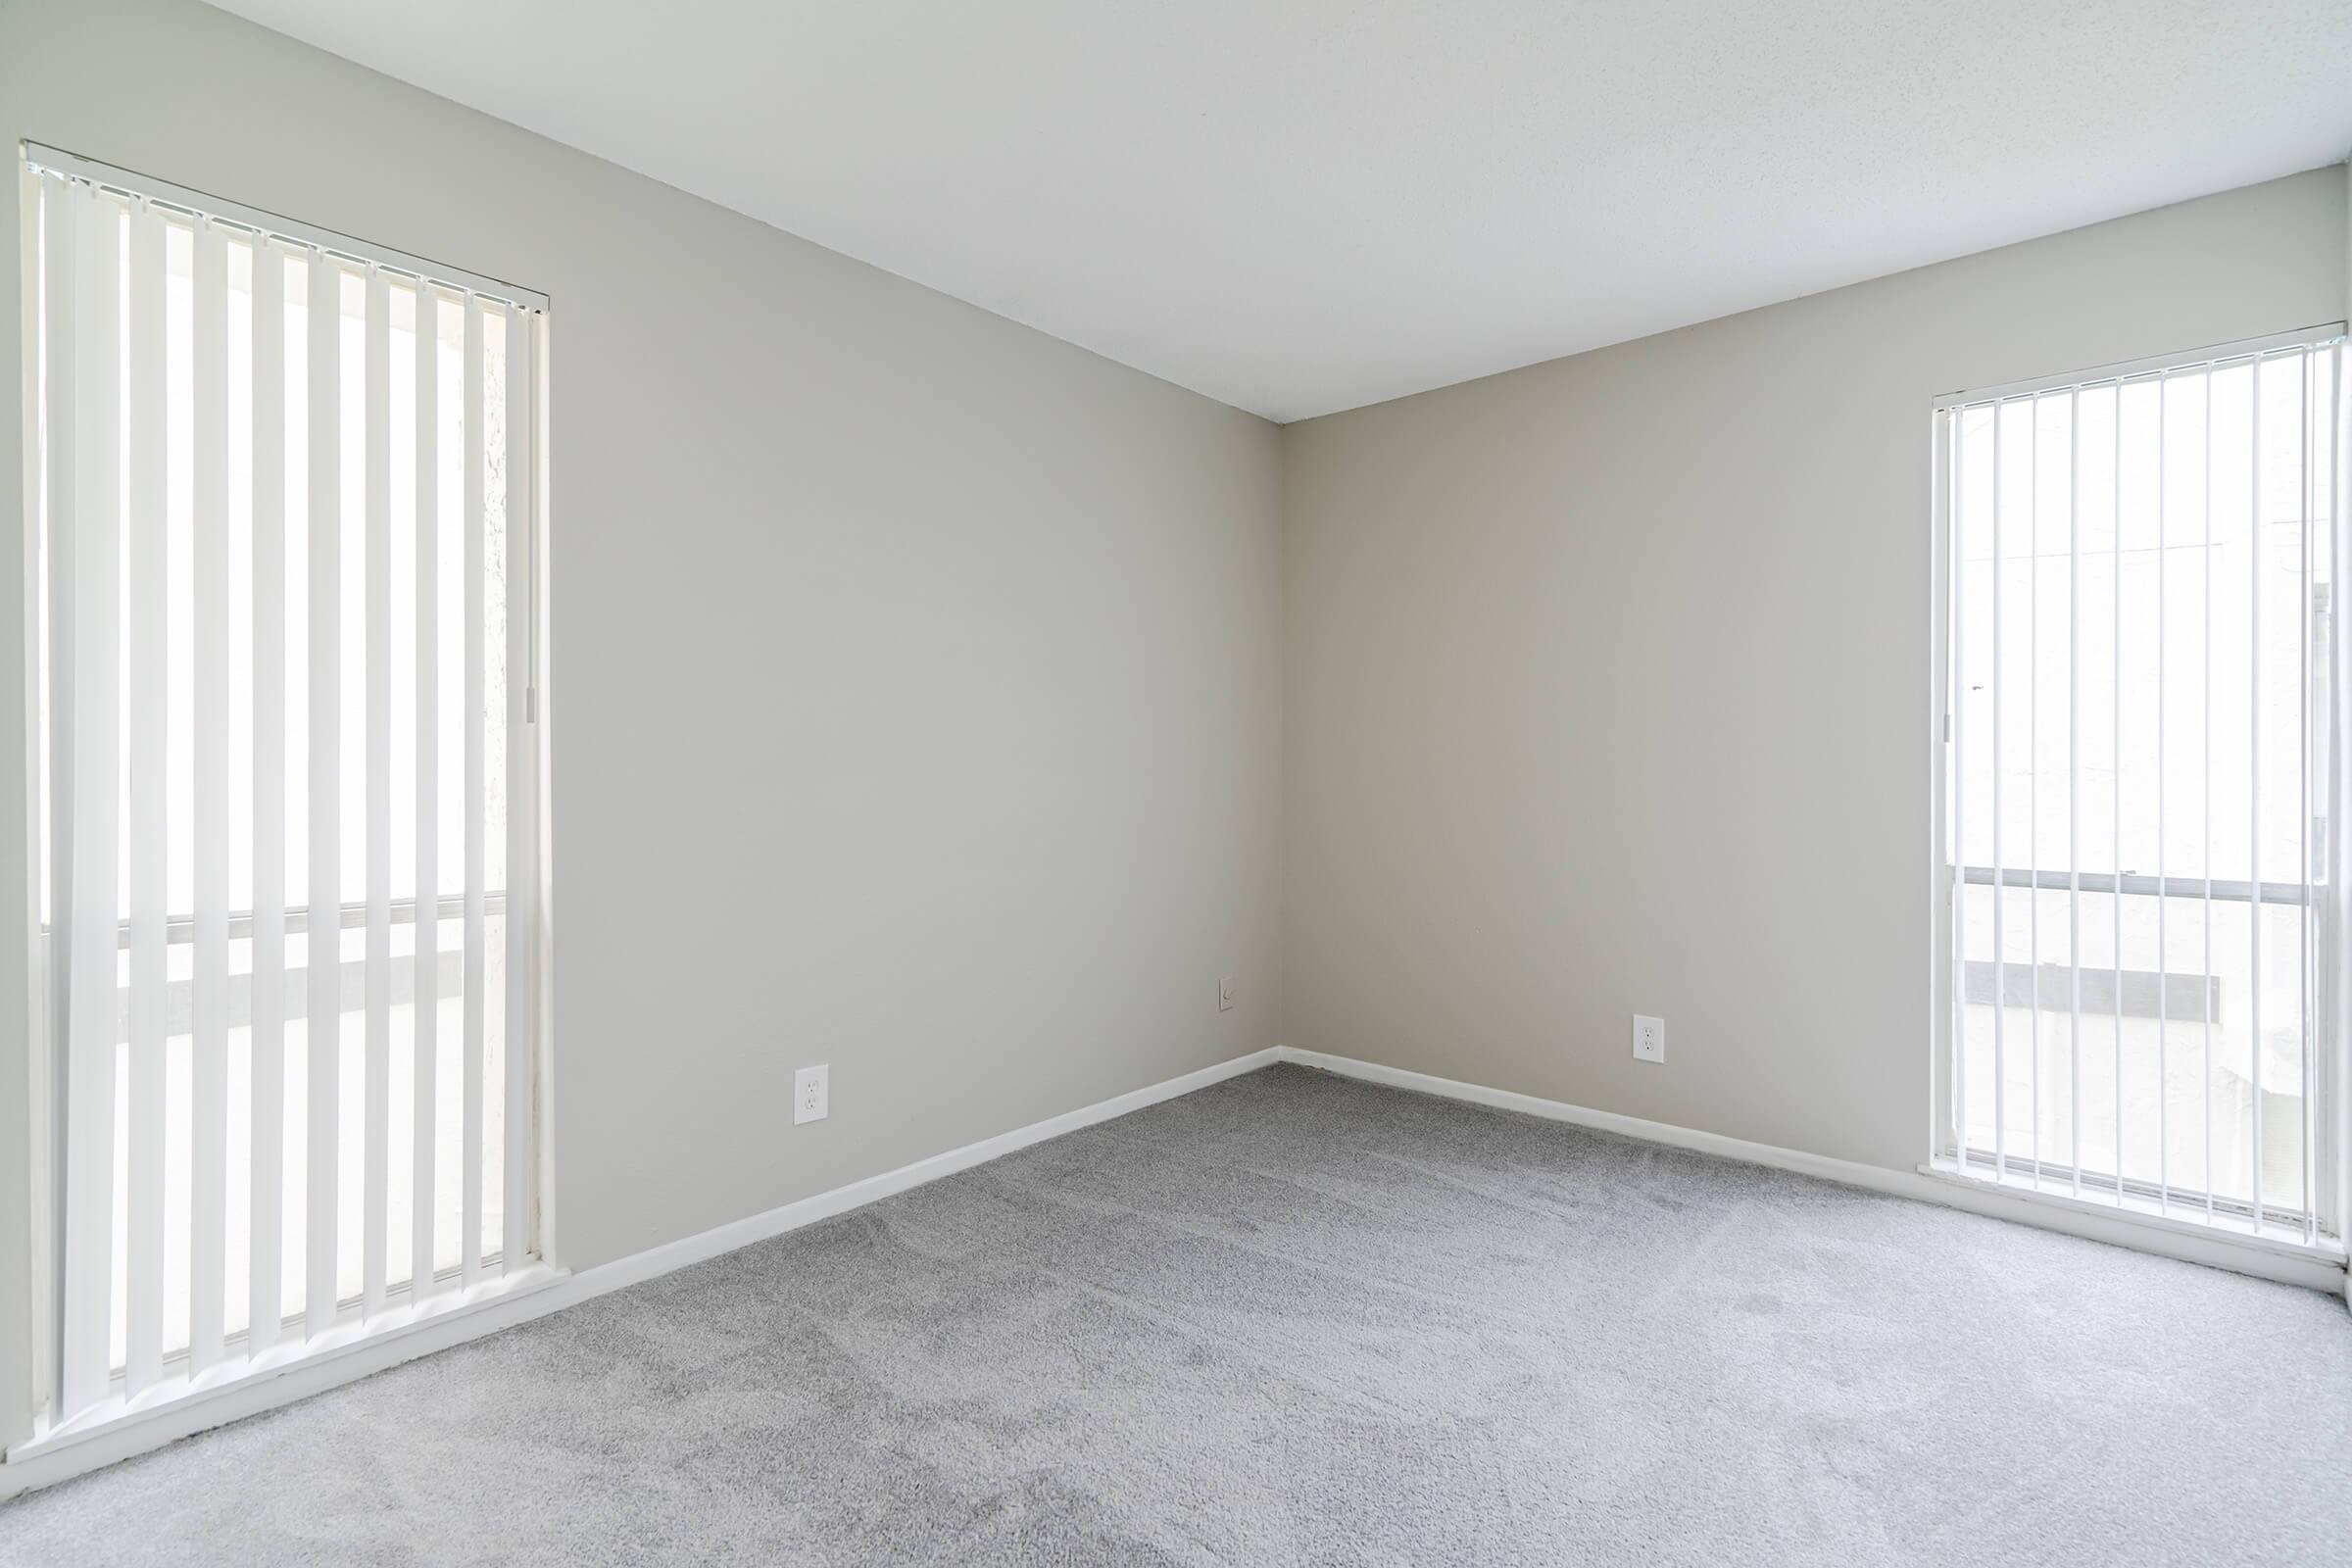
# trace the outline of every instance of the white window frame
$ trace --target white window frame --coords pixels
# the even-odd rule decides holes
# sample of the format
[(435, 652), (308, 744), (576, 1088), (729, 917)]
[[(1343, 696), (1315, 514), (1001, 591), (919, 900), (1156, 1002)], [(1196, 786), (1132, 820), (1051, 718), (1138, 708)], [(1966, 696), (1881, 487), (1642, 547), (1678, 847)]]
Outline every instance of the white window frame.
[[(32, 280), (38, 263), (31, 214), (37, 169), (408, 278), (504, 301), (530, 314), (527, 341), (530, 475), (522, 517), (527, 569), (519, 608), (522, 671), (514, 688), (527, 741), (508, 756), (511, 849), (522, 858), (516, 883), (482, 900), (492, 909), (527, 906), (527, 970), (507, 983), (522, 990), (534, 1139), (526, 1177), (530, 1262), (462, 1289), (443, 1289), (421, 1305), (309, 1337), (293, 1336), (252, 1358), (129, 1398), (117, 1367), (112, 1396), (62, 1421), (66, 1107), (59, 1034), (49, 1026), (54, 977), (41, 895), (39, 833), (50, 785), (39, 766), (42, 703), (27, 701), (21, 743), (26, 771), (27, 920), (28, 1165), (31, 1367), (36, 1405), (30, 1435), (5, 1450), (6, 1474), (22, 1468), (35, 1486), (247, 1413), (277, 1405), (423, 1351), (494, 1331), (533, 1310), (524, 1300), (571, 1278), (558, 1251), (553, 1138), (550, 760), (552, 741), (548, 601), (550, 299), (542, 293), (25, 139), (16, 147), (23, 217), (20, 235), (24, 551), (27, 602), (37, 593), (35, 539), (42, 525), (36, 490), (41, 462)], [(28, 692), (40, 663), (38, 620), (24, 616)], [(337, 910), (341, 927), (365, 926), (368, 905), (348, 902)], [(283, 925), (289, 934), (308, 930), (310, 907), (288, 905)], [(193, 940), (188, 920), (173, 919), (165, 928), (170, 945)], [(415, 921), (417, 900), (393, 901), (394, 923)], [(230, 913), (231, 937), (250, 934), (251, 910)], [(444, 915), (462, 911), (464, 895), (441, 895)], [(166, 1358), (184, 1369), (185, 1348)]]
[[(2343, 339), (2341, 321), (1936, 396), (1931, 407), (1932, 488), (1930, 686), (1927, 727), (1929, 791), (1927, 891), (1930, 909), (1927, 1157), (1918, 1168), (1923, 1174), (2089, 1221), (2091, 1232), (2137, 1238), (2135, 1246), (2210, 1260), (2217, 1247), (2304, 1263), (2343, 1264), (2345, 1221), (2352, 1208), (2352, 1000), (2351, 840), (2346, 766), (2352, 752), (2352, 628), (2337, 606), (2331, 653), (2329, 802), (2325, 884), (2315, 889), (2316, 1001), (2313, 1013), (2315, 1232), (2308, 1241), (2206, 1222), (2125, 1190), (2082, 1197), (2066, 1172), (2044, 1163), (2039, 1181), (2012, 1169), (1998, 1181), (1961, 1157), (1953, 1091), (1955, 952), (1952, 914), (1955, 871), (1948, 763), (1953, 725), (1951, 679), (1953, 534), (1949, 411), (2075, 387), (2129, 381)], [(2352, 571), (2352, 348), (2337, 357), (2335, 467), (2323, 481), (2333, 487), (2332, 522), (2338, 584)], [(2081, 874), (2082, 891), (2155, 892), (2155, 877)], [(2216, 882), (2214, 896), (2254, 898), (2258, 890)]]

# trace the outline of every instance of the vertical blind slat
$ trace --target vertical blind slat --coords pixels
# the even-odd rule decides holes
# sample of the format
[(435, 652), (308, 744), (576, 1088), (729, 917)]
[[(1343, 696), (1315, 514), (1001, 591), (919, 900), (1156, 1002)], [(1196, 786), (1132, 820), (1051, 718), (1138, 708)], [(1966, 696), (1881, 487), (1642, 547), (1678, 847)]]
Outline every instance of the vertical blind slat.
[[(2250, 413), (2249, 547), (2249, 877), (2258, 884), (2264, 876), (2261, 836), (2262, 747), (2261, 740), (2261, 643), (2263, 408), (2263, 362), (2258, 358), (2253, 365)], [(2257, 1225), (2263, 1212), (2262, 996), (2264, 979), (2261, 908), (2250, 909), (2251, 977), (2248, 988), (2251, 1124), (2249, 1192)]]
[(281, 1324), (283, 1290), (284, 1044), (286, 589), (284, 524), (286, 481), (284, 252), (270, 240), (254, 242), (251, 325), (253, 373), (251, 570), (252, 639), (252, 792), (251, 1144), (248, 1350), (256, 1353), (276, 1342)]
[[(2038, 447), (2041, 402), (2038, 398), (2028, 400), (2028, 536), (2027, 540), (2028, 697), (2028, 773), (2027, 860), (2036, 870), (2041, 865), (2039, 765), (2040, 713), (2039, 497), (2040, 481)], [(2037, 978), (2029, 989), (2028, 1025), (2030, 1166), (2036, 1187), (2041, 1177), (2041, 1132), (2039, 1115), (2042, 1084), (2040, 1044), (2039, 927), (2040, 889), (2038, 884), (2028, 893), (2028, 971)]]
[(377, 1312), (385, 1301), (389, 1173), (391, 934), (390, 762), (390, 405), (389, 280), (379, 268), (366, 275), (365, 356), (366, 624), (366, 858), (367, 898), (364, 979), (365, 1034), (365, 1114), (363, 1310)]
[(191, 995), (191, 1117), (190, 1370), (199, 1373), (220, 1360), (223, 1348), (227, 1166), (226, 1127), (229, 869), (229, 677), (227, 263), (224, 233), (210, 221), (199, 221), (195, 232), (192, 409), (194, 503), (193, 576), (193, 837), (194, 945)]
[(76, 274), (71, 296), (74, 409), (68, 459), (75, 469), (70, 505), (58, 522), (72, 529), (74, 799), (70, 955), (68, 1223), (65, 1250), (65, 1325), (61, 1370), (65, 1409), (75, 1412), (105, 1397), (111, 1380), (118, 939), (119, 596), (121, 579), (120, 393), (121, 203), (76, 184), (70, 202), (75, 234), (65, 260)]
[(2073, 1195), (2079, 1199), (2082, 1191), (2081, 971), (2083, 963), (2081, 933), (2081, 768), (2080, 764), (2081, 698), (2081, 580), (2080, 446), (2081, 399), (2079, 388), (2069, 391), (2068, 480), (2068, 863), (2070, 875), (2068, 918), (2069, 1028), (2069, 1156)]
[[(1992, 568), (1991, 601), (1992, 773), (1991, 796), (1992, 826), (1991, 849), (1995, 876), (1991, 892), (1995, 996), (2005, 1002), (2007, 992), (2005, 911), (2008, 898), (1999, 874), (2004, 865), (2003, 755), (2003, 690), (2005, 686), (2002, 647), (2005, 630), (2003, 615), (2003, 580), (2006, 576), (2007, 553), (2002, 528), (2002, 404), (1991, 407), (1991, 462), (1990, 529)], [(2006, 1177), (2005, 1004), (1993, 1008), (1993, 1028), (1994, 1169), (1997, 1177)]]
[(164, 1349), (166, 1051), (167, 788), (166, 255), (166, 222), (161, 213), (140, 202), (129, 213), (127, 387), (127, 678), (129, 965), (126, 1137), (125, 1385), (134, 1396), (159, 1381)]
[(415, 637), (416, 796), (415, 881), (416, 905), (413, 1091), (412, 1303), (423, 1300), (434, 1285), (436, 1194), (438, 1003), (439, 590), (438, 301), (431, 287), (419, 284), (416, 292), (415, 340), (416, 358)]
[(468, 298), (465, 310), (464, 499), (464, 715), (465, 751), (463, 1117), (461, 1272), (469, 1286), (480, 1274), (483, 1208), (483, 1040), (486, 1011), (483, 789), (485, 776), (484, 498), (486, 443), (484, 429), (484, 321), (481, 302)]
[[(2318, 411), (2318, 355), (2306, 355), (2302, 367), (2299, 504), (2301, 519), (2297, 541), (2301, 570), (2299, 604), (2299, 686), (2297, 860), (2297, 878), (2308, 879), (2316, 875), (2312, 860), (2312, 677), (2314, 654), (2315, 531), (2319, 510), (2313, 466), (2313, 422)], [(2298, 1033), (2307, 1046), (2300, 1054), (2300, 1087), (2303, 1108), (2298, 1199), (2303, 1211), (2303, 1240), (2314, 1240), (2317, 1204), (2314, 1169), (2315, 1120), (2313, 1074), (2313, 921), (2307, 907), (2298, 913)]]
[[(2204, 969), (2213, 974), (2213, 377), (2206, 378), (2206, 424), (2204, 458), (2206, 503), (2204, 562), (2196, 576), (2204, 592), (2204, 625), (2197, 641), (2204, 652), (2204, 670), (2199, 688), (2205, 703), (2198, 720), (2205, 737), (2199, 744), (2199, 768), (2205, 768), (2196, 795), (2204, 809), (2204, 906), (2199, 923), (2204, 934)], [(2213, 986), (2200, 984), (2201, 1007), (2199, 1066), (2204, 1074), (2204, 1178), (2207, 1221), (2213, 1218)], [(2260, 871), (2250, 873), (2260, 883)]]
[(341, 524), (340, 267), (322, 254), (311, 258), (308, 313), (310, 488), (309, 520), (309, 912), (306, 936), (308, 1100), (305, 1333), (314, 1340), (333, 1327), (337, 1306), (340, 1022), (340, 908)]
[[(2170, 759), (2167, 749), (2168, 672), (2168, 571), (2167, 494), (2169, 470), (2166, 464), (2169, 378), (2159, 377), (2156, 396), (2155, 550), (2157, 575), (2155, 722), (2156, 872), (2159, 886), (2164, 886), (2167, 857), (2166, 781)], [(2157, 1050), (2156, 1137), (2160, 1209), (2170, 1209), (2170, 1128), (2169, 1018), (2160, 1004), (2155, 1024)], [(2170, 951), (2167, 915), (2170, 900), (2156, 899), (2156, 964), (2158, 996), (2166, 994)]]
[[(2111, 755), (2113, 786), (2111, 808), (2111, 870), (2123, 871), (2123, 462), (2124, 387), (2120, 379), (2115, 385), (2112, 421), (2111, 531)], [(2126, 1123), (2125, 1118), (2123, 1010), (2124, 898), (2118, 893), (2111, 893), (2113, 958), (2112, 1019), (2115, 1055), (2114, 1090), (2114, 1172), (2119, 1202), (2125, 1169)]]
[(74, 1175), (71, 1167), (72, 998), (74, 986), (73, 900), (75, 888), (73, 715), (76, 712), (74, 681), (77, 380), (75, 369), (78, 200), (73, 187), (47, 176), (35, 182), (41, 213), (38, 270), (40, 322), (47, 348), (40, 358), (44, 430), (42, 456), (46, 508), (42, 540), (48, 574), (48, 651), (53, 727), (63, 714), (67, 727), (53, 735), (48, 758), (50, 948), (44, 985), (51, 1032), (47, 1075), (55, 1100), (50, 1124), (59, 1143), (55, 1155), (69, 1164), (62, 1184), (67, 1194), (53, 1208), (50, 1226), (51, 1260), (59, 1281), (49, 1304), (60, 1335), (43, 1384), (69, 1394), (72, 1330), (67, 1327), (76, 1224), (69, 1207)]
[(535, 840), (518, 825), (535, 819), (524, 808), (535, 786), (532, 767), (531, 723), (533, 512), (531, 441), (533, 381), (532, 316), (519, 308), (508, 314), (506, 331), (506, 563), (508, 646), (507, 684), (509, 811), (507, 849), (505, 1087), (505, 1187), (501, 1252), (503, 1270), (511, 1274), (529, 1262), (533, 1062), (530, 1018)]
[(1968, 1049), (1965, 1007), (1967, 884), (1959, 869), (1967, 860), (1965, 767), (1967, 734), (1966, 592), (1966, 412), (1949, 415), (1951, 572), (1950, 732), (1953, 858), (1950, 903), (1952, 926), (1951, 962), (1952, 1095), (1955, 1152), (1964, 1162), (1969, 1146), (1967, 1076)]

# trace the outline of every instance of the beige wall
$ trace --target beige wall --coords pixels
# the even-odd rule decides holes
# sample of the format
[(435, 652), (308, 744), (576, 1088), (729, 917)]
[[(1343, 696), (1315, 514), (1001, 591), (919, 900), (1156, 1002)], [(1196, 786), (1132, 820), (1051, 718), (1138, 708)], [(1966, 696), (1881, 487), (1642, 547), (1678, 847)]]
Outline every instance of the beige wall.
[[(1286, 429), (1286, 1043), (1894, 1169), (1924, 1158), (1927, 1130), (1931, 724), (1930, 403), (1937, 394), (2340, 319), (2346, 312), (2346, 173), (2335, 167)], [(1666, 1018), (1666, 1064), (1631, 1059), (1630, 1014)]]
[[(0, 11), (0, 134), (35, 140), (543, 290), (553, 298), (551, 585), (557, 1200), (563, 1260), (582, 1268), (1277, 1042), (1280, 705), (1278, 431), (1271, 425), (185, 0), (10, 1)], [(0, 1440), (21, 1434), (25, 1410), (24, 1029), (0, 1034)], [(21, 487), (16, 185), (1, 195), (0, 496)], [(0, 726), (23, 733), (23, 562), (14, 523), (0, 561)], [(0, 836), (0, 956), (24, 953), (24, 840)], [(791, 1070), (832, 1065), (831, 1119), (790, 1126)], [(24, 1018), (22, 962), (0, 962), (0, 1016)], [(0, 767), (0, 823), (23, 821), (24, 779)], [(1239, 977), (1239, 1006), (1216, 1010), (1217, 976)]]
[[(1896, 1168), (1919, 1158), (1927, 1116), (1929, 590), (1927, 406), (1934, 393), (2339, 318), (2347, 300), (2345, 174), (2322, 172), (1282, 430), (184, 0), (10, 0), (0, 14), (0, 129), (543, 289), (554, 298), (552, 535), (557, 1194), (564, 1260), (585, 1267), (1278, 1041)], [(0, 1034), (0, 1439), (21, 1433), (27, 1405), (23, 1030)], [(24, 953), (24, 838), (0, 834), (0, 955)], [(794, 1066), (833, 1064), (832, 1120), (794, 1130), (785, 1109)], [(0, 313), (0, 431), (20, 428), (19, 318)], [(0, 640), (0, 727), (23, 732), (19, 624)], [(1631, 1062), (1626, 1018), (1638, 1007), (1668, 1019), (1668, 1064)], [(0, 602), (22, 622), (24, 563), (0, 550)], [(0, 1017), (23, 1018), (23, 964), (0, 960)], [(24, 778), (0, 767), (0, 823), (23, 821)], [(20, 450), (0, 440), (0, 496), (20, 491)], [(0, 249), (0, 300), (20, 297), (14, 246)], [(1214, 1011), (1217, 974), (1240, 977), (1241, 1006)]]

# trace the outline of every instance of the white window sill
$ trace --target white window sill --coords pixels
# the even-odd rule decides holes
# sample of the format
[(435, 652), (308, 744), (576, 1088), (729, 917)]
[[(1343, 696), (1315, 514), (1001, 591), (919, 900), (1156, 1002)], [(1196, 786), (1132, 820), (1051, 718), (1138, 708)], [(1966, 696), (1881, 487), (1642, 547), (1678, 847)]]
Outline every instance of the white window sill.
[(390, 1311), (365, 1323), (345, 1324), (314, 1340), (282, 1342), (257, 1356), (211, 1368), (197, 1377), (172, 1377), (130, 1398), (118, 1394), (61, 1423), (39, 1426), (31, 1437), (10, 1447), (0, 1471), (0, 1497), (90, 1469), (181, 1436), (211, 1428), (491, 1332), (537, 1314), (541, 1303), (527, 1300), (569, 1280), (569, 1271), (544, 1263), (536, 1263), (460, 1291), (443, 1291), (416, 1309)]
[[(2342, 1270), (2348, 1253), (2341, 1238), (2320, 1234), (2306, 1241), (2299, 1230), (2270, 1223), (2257, 1230), (2250, 1218), (2223, 1213), (2208, 1221), (2202, 1205), (2177, 1200), (2168, 1206), (2134, 1195), (2076, 1195), (2068, 1183), (2046, 1178), (2036, 1181), (2029, 1167), (2011, 1170), (2003, 1179), (1943, 1156), (1917, 1167), (1923, 1175), (1951, 1187), (2073, 1218), (2080, 1223), (2067, 1228), (2141, 1250), (2230, 1267), (2229, 1254), (2247, 1260), (2266, 1258)], [(2247, 1271), (2276, 1276), (2274, 1269), (2250, 1267)]]

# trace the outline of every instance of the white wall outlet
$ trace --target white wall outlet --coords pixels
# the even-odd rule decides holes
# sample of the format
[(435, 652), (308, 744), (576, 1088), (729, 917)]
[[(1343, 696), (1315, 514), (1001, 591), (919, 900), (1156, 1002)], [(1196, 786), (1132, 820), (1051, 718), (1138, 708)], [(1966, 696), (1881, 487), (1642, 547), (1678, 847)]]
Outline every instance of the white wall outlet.
[(795, 1100), (793, 1120), (796, 1125), (827, 1118), (829, 1108), (829, 1063), (799, 1069), (795, 1077)]
[(1229, 976), (1220, 978), (1218, 985), (1218, 1010), (1230, 1010), (1235, 1006), (1236, 981), (1234, 977)]
[(1665, 1028), (1661, 1018), (1635, 1014), (1633, 1020), (1632, 1053), (1635, 1058), (1661, 1064), (1665, 1059)]

